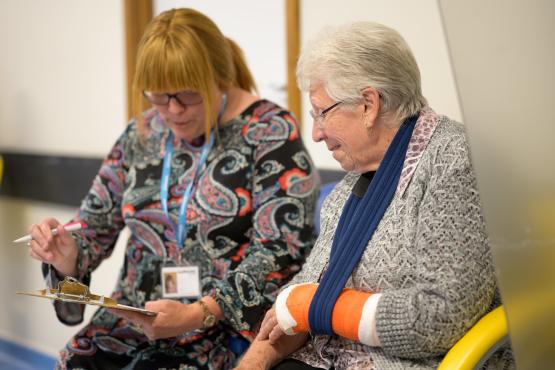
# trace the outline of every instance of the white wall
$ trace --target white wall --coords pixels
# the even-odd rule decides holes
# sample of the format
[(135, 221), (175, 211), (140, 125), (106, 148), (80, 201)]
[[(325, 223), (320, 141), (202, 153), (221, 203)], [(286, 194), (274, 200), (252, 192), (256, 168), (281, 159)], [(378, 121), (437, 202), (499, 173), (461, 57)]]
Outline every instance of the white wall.
[(47, 0), (43, 1), (23, 0), (1, 0), (0, 5), (0, 43), (2, 50), (0, 61), (0, 148), (7, 150), (74, 155), (104, 155), (122, 130), (126, 118), (124, 58), (123, 13), (121, 1), (107, 0)]
[[(0, 43), (3, 52), (0, 61), (0, 151), (28, 152), (53, 155), (84, 156), (104, 156), (124, 127), (126, 118), (124, 58), (123, 7), (121, 0), (1, 0), (0, 5)], [(59, 323), (48, 301), (15, 295), (16, 291), (36, 290), (44, 287), (39, 263), (29, 258), (25, 246), (11, 244), (12, 240), (26, 232), (29, 225), (51, 215), (65, 221), (75, 213), (74, 209), (48, 204), (5, 198), (0, 199), (0, 336), (54, 355), (78, 328), (65, 326)], [(93, 275), (92, 291), (107, 295), (112, 291), (123, 252), (120, 247), (120, 253)], [(94, 311), (88, 307), (87, 317)]]

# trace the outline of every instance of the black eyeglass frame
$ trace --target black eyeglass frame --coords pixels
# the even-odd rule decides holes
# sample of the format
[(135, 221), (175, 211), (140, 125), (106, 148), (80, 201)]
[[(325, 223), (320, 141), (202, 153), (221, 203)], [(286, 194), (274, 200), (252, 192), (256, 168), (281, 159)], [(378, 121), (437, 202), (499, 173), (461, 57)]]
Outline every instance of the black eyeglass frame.
[[(146, 100), (153, 104), (157, 105), (168, 106), (170, 102), (173, 97), (181, 106), (184, 106), (200, 104), (203, 100), (201, 95), (197, 93), (192, 93), (189, 91), (183, 91), (172, 94), (168, 93), (155, 93), (160, 97), (164, 96), (168, 98), (163, 102), (161, 103), (157, 101), (152, 100), (151, 92), (147, 91), (143, 91), (142, 93)], [(180, 95), (184, 94), (193, 95), (198, 95), (198, 101), (190, 102), (185, 102), (180, 99)]]
[(332, 110), (341, 104), (345, 102), (339, 101), (334, 103), (330, 106), (321, 111), (317, 116), (312, 109), (311, 111), (310, 109), (310, 114), (315, 123), (321, 124), (324, 120), (326, 115)]

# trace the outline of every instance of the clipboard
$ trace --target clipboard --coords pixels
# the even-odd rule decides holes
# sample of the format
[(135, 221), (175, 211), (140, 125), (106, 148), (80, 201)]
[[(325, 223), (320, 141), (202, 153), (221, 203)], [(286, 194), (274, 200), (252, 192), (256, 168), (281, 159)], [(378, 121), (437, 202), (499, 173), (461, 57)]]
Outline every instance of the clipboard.
[(58, 288), (51, 288), (43, 289), (33, 292), (17, 292), (16, 294), (63, 301), (73, 303), (93, 305), (114, 309), (136, 312), (144, 314), (148, 316), (157, 316), (156, 312), (150, 311), (135, 307), (120, 304), (115, 300), (111, 298), (90, 293), (89, 287), (72, 277), (65, 277), (65, 279), (58, 283)]

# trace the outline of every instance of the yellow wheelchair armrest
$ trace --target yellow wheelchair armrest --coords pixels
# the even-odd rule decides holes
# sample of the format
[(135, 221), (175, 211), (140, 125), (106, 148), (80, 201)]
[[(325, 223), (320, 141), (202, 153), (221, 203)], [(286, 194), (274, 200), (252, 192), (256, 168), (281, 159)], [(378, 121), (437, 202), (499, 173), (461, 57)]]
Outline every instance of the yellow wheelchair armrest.
[(448, 352), (438, 368), (438, 370), (472, 370), (478, 365), (482, 365), (485, 360), (508, 340), (508, 329), (503, 307), (499, 306), (480, 319)]

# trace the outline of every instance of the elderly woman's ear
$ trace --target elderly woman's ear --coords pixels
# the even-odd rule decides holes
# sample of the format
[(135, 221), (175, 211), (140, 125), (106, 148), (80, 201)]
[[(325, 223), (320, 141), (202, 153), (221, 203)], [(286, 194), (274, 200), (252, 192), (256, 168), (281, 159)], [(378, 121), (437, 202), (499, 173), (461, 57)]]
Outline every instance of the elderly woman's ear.
[(376, 88), (368, 87), (362, 90), (362, 102), (364, 105), (364, 120), (365, 126), (369, 129), (373, 126), (377, 119), (379, 115), (380, 109), (380, 95)]

